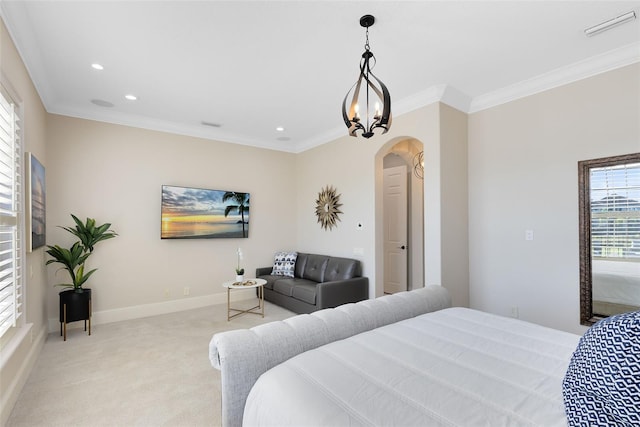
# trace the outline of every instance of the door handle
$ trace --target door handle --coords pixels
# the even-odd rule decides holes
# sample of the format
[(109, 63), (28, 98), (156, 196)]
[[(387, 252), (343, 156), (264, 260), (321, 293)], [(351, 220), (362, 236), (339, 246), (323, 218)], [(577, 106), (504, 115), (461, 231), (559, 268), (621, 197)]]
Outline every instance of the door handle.
[(405, 247), (407, 246), (403, 245), (398, 248), (404, 250), (407, 248)]

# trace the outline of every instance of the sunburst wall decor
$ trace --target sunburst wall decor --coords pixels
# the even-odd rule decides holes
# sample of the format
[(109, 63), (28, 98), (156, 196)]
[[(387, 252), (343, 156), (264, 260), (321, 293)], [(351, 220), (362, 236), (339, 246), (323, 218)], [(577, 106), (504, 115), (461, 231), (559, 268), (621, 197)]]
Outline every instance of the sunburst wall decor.
[(338, 215), (343, 213), (339, 208), (343, 205), (339, 202), (340, 194), (337, 194), (336, 189), (331, 186), (327, 186), (319, 192), (316, 202), (316, 214), (318, 218), (318, 223), (326, 230), (330, 230), (335, 226), (337, 226), (336, 221), (340, 220)]

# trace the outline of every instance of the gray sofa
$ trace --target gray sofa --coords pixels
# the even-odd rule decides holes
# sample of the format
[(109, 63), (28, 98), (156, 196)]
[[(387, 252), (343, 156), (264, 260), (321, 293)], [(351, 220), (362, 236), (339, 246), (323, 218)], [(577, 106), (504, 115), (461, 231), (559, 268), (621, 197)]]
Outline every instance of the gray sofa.
[(361, 276), (361, 266), (359, 260), (314, 254), (298, 253), (294, 269), (294, 277), (278, 275), (272, 275), (272, 267), (256, 268), (256, 277), (268, 281), (264, 287), (264, 296), (266, 300), (299, 314), (312, 312), (322, 309), (335, 307), (347, 303), (353, 303), (369, 298), (369, 287), (368, 278)]

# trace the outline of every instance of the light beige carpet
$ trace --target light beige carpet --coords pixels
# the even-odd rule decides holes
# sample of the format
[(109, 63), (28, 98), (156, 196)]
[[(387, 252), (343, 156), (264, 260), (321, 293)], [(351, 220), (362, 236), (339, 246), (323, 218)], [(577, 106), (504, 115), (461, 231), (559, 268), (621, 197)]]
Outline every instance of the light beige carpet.
[(195, 310), (102, 325), (93, 325), (91, 337), (81, 329), (68, 330), (66, 343), (56, 332), (46, 338), (43, 350), (9, 418), (7, 427), (28, 426), (111, 426), (181, 426), (188, 427), (220, 425), (220, 374), (210, 364), (208, 357), (208, 345), (213, 334), (221, 331), (250, 327), (270, 321), (284, 319), (295, 314), (266, 302), (265, 318), (256, 315), (246, 314), (226, 322), (226, 305), (218, 305)]

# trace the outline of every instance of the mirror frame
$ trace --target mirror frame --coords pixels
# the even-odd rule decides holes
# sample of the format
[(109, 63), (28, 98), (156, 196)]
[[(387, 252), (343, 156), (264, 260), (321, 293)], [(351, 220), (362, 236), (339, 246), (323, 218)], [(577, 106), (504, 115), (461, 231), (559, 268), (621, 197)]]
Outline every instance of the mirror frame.
[(578, 162), (579, 207), (579, 242), (580, 264), (580, 321), (581, 325), (590, 326), (605, 317), (593, 313), (592, 294), (592, 270), (591, 247), (591, 230), (590, 185), (590, 172), (592, 168), (596, 168), (623, 164), (640, 162), (640, 153), (629, 154), (596, 159), (581, 161)]

